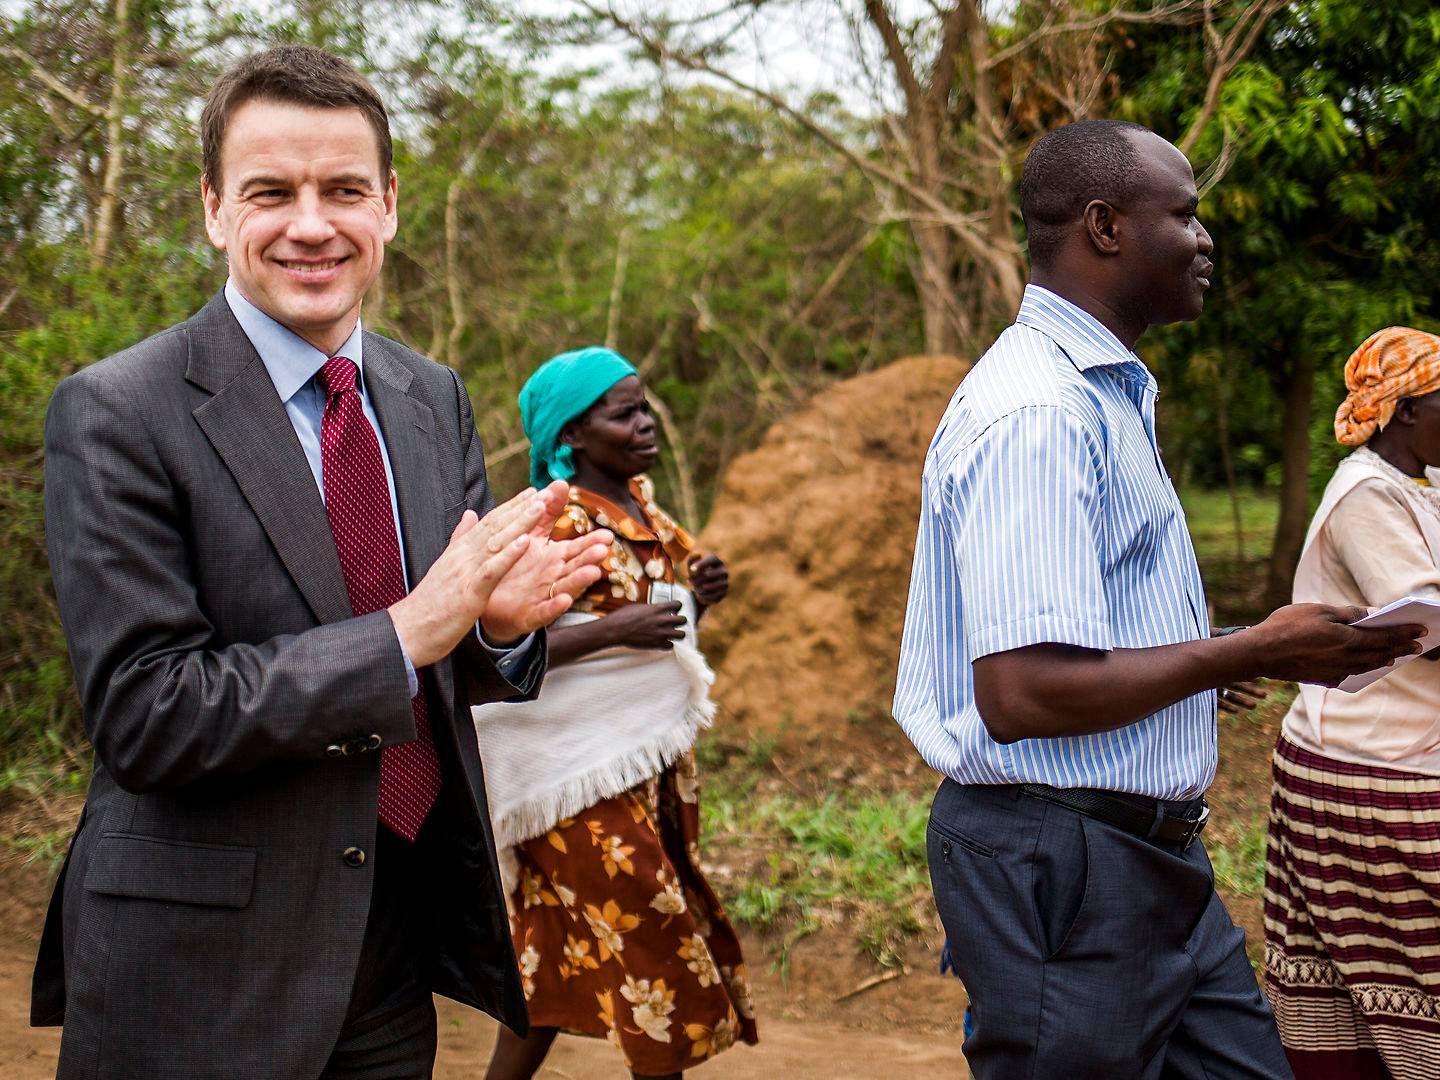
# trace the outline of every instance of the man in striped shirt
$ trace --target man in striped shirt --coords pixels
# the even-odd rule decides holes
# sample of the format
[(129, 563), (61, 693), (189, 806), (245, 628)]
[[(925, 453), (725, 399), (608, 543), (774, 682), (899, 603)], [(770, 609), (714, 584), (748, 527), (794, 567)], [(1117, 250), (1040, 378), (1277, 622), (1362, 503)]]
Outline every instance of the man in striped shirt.
[(1199, 317), (1213, 267), (1191, 168), (1177, 148), (1138, 125), (1094, 120), (1059, 129), (1040, 140), (1025, 163), (1021, 188), (1033, 273), (1018, 315), (957, 390), (929, 448), (894, 714), (927, 762), (945, 775), (932, 810), (928, 843), (933, 886), (956, 966), (971, 996), (975, 1029), (964, 1050), (978, 1080), (1291, 1077), (1282, 1049), (1244, 953), (1244, 940), (1217, 896), (1199, 833), (1217, 757), (1215, 686), (1260, 675), (1330, 684), (1416, 650), (1421, 627), (1379, 632), (1349, 627), (1363, 610), (1297, 604), (1242, 632), (1211, 638), (1201, 580), (1181, 508), (1159, 456), (1155, 432), (1156, 382), (1132, 350), (1145, 328)]

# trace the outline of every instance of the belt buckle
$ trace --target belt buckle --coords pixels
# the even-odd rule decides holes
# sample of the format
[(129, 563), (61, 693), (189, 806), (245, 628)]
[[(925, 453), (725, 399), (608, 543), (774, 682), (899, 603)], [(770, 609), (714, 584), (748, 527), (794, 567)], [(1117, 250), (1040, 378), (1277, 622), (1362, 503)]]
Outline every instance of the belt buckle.
[(1182, 836), (1180, 846), (1186, 849), (1198, 837), (1203, 830), (1210, 815), (1209, 805), (1202, 805), (1200, 813)]

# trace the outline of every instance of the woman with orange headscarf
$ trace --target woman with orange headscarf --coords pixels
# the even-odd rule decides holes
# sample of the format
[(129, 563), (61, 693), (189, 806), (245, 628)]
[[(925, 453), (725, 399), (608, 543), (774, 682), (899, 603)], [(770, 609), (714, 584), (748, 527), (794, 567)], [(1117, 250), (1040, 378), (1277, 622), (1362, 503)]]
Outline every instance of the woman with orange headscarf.
[[(1305, 685), (1284, 721), (1275, 754), (1265, 891), (1266, 987), (1297, 1080), (1436, 1077), (1440, 1061), (1440, 663), (1408, 663), (1354, 694)], [(1296, 573), (1294, 600), (1380, 607), (1406, 596), (1440, 597), (1440, 492), (1430, 486), (1425, 469), (1440, 466), (1440, 336), (1393, 326), (1374, 334), (1351, 355), (1344, 370), (1348, 395), (1335, 415), (1338, 442), (1358, 448), (1337, 467), (1311, 525)]]

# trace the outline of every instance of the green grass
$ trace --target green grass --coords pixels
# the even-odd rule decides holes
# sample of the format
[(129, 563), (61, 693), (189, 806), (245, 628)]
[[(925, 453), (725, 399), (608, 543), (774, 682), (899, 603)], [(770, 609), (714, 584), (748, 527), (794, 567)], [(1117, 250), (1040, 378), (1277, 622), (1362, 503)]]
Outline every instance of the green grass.
[(1213, 842), (1207, 846), (1213, 868), (1217, 886), (1237, 895), (1256, 896), (1263, 891), (1266, 857), (1267, 819), (1259, 814), (1236, 840), (1222, 843)]
[(824, 916), (855, 917), (857, 942), (881, 964), (898, 965), (904, 940), (922, 929), (915, 906), (929, 897), (924, 843), (928, 806), (925, 799), (903, 795), (880, 796), (861, 792), (833, 793), (814, 800), (788, 794), (756, 798), (754, 775), (726, 773), (709, 777), (701, 807), (704, 842), (712, 848), (759, 843), (768, 851), (761, 869), (746, 875), (737, 893), (727, 898), (727, 908), (734, 919), (761, 928), (794, 925), (782, 944), (781, 968), (795, 942), (818, 929)]
[(64, 858), (71, 835), (72, 830), (67, 828), (50, 831), (36, 835), (17, 836), (13, 835), (0, 835), (0, 847), (22, 854), (26, 863), (39, 862), (54, 870)]
[(1277, 493), (1246, 488), (1239, 492), (1241, 540), (1237, 559), (1235, 520), (1230, 496), (1226, 490), (1187, 489), (1180, 495), (1216, 625), (1253, 623), (1268, 613), (1263, 607), (1263, 594), (1272, 542), (1278, 516)]
[(44, 755), (37, 753), (25, 759), (11, 762), (0, 769), (0, 796), (15, 794), (32, 797), (63, 793), (84, 792), (89, 780), (88, 762), (81, 760), (77, 754), (58, 747), (46, 750)]
[[(1233, 564), (1236, 553), (1234, 516), (1229, 492), (1223, 489), (1188, 489), (1179, 493), (1200, 564), (1228, 561)], [(1239, 492), (1242, 540), (1241, 550), (1246, 561), (1264, 561), (1268, 559), (1278, 516), (1278, 498), (1275, 492), (1243, 488)]]

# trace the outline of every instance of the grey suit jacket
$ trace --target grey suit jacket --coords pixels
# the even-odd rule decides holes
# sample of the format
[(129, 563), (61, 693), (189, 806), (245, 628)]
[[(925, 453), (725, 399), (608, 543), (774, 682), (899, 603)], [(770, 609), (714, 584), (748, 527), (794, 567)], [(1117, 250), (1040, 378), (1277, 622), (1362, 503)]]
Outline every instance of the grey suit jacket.
[[(68, 1078), (314, 1078), (324, 1065), (345, 1015), (368, 912), (375, 860), (355, 855), (375, 850), (379, 753), (368, 748), (415, 738), (404, 660), (387, 612), (353, 618), (321, 498), (282, 402), (221, 294), (188, 321), (65, 379), (54, 395), (46, 422), (45, 498), (49, 555), (95, 763), (84, 812), (52, 899), (35, 972), (31, 1022), (64, 1025), (59, 1075)], [(499, 882), (470, 704), (534, 694), (542, 674), (544, 649), (513, 685), (476, 641), (467, 641), (451, 658), (422, 671), (445, 787), (427, 838), (434, 879), (433, 990), (487, 1011), (523, 1032), (526, 1018)], [(365, 335), (365, 373), (392, 461), (410, 581), (423, 577), (467, 507), (483, 514), (492, 504), (468, 398), (455, 373), (375, 334)]]

